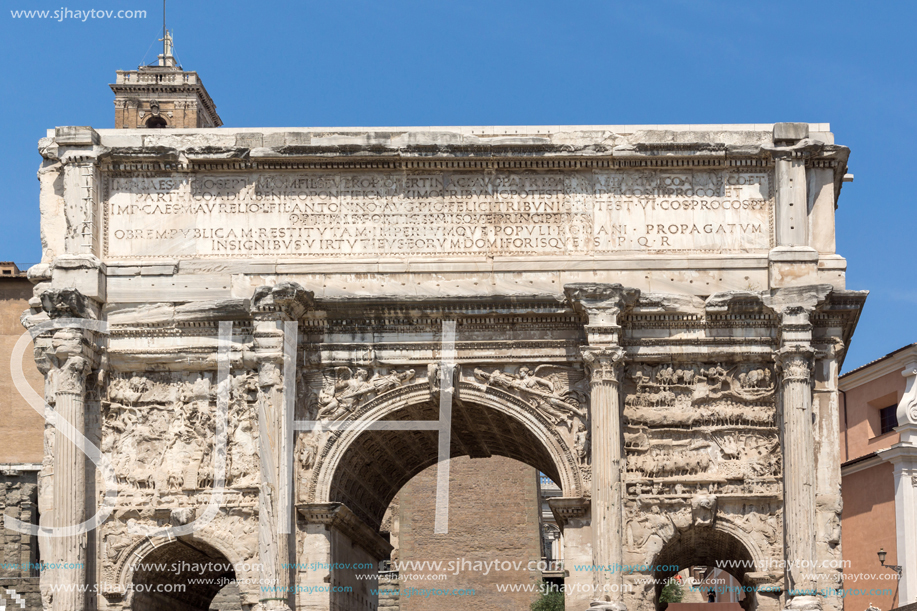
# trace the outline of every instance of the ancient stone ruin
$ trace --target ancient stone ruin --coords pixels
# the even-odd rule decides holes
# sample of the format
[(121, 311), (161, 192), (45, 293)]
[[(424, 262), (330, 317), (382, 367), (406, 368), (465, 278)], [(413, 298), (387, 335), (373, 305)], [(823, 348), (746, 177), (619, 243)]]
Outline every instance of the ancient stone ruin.
[[(668, 567), (733, 563), (749, 609), (842, 609), (831, 588), (840, 586), (840, 472), (838, 456), (837, 374), (866, 295), (845, 289), (845, 260), (834, 251), (834, 214), (849, 150), (836, 144), (826, 124), (474, 128), (93, 130), (85, 127), (59, 128), (40, 141), (43, 262), (30, 270), (36, 294), (22, 322), (31, 329), (51, 408), (38, 503), (44, 527), (89, 526), (63, 537), (42, 537), (42, 558), (78, 568), (42, 574), (44, 603), (53, 610), (206, 609), (225, 580), (236, 579), (244, 609), (377, 609), (376, 582), (347, 571), (291, 569), (291, 564), (378, 563), (389, 558), (391, 544), (378, 533), (390, 501), (410, 478), (445, 456), (506, 456), (532, 465), (560, 485), (564, 495), (550, 502), (563, 532), (568, 609), (654, 610)], [(188, 585), (181, 595), (138, 587), (162, 582)], [(57, 586), (97, 583), (97, 595)], [(570, 571), (572, 564), (595, 565), (606, 570)]]

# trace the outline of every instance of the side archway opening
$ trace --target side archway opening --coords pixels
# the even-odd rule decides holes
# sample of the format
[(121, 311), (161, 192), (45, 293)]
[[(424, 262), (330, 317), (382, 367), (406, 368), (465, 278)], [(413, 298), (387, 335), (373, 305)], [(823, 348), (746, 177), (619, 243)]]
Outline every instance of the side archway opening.
[(232, 592), (236, 577), (232, 563), (216, 548), (200, 540), (177, 539), (169, 543), (154, 548), (137, 564), (133, 571), (131, 609), (135, 611), (146, 611), (152, 609), (168, 609), (176, 611), (208, 611), (217, 594), (225, 588)]
[[(655, 607), (657, 611), (664, 611), (669, 603), (661, 601), (662, 591), (668, 579), (687, 569), (702, 567), (706, 569), (703, 576), (693, 575), (695, 586), (706, 603), (708, 592), (712, 589), (715, 593), (717, 602), (727, 600), (730, 592), (737, 593), (734, 597), (745, 611), (753, 611), (756, 607), (755, 593), (745, 587), (749, 582), (745, 576), (754, 570), (755, 560), (751, 551), (738, 537), (719, 529), (707, 526), (693, 526), (679, 532), (663, 546), (653, 562), (655, 590)], [(730, 579), (723, 574), (730, 576), (735, 580)]]

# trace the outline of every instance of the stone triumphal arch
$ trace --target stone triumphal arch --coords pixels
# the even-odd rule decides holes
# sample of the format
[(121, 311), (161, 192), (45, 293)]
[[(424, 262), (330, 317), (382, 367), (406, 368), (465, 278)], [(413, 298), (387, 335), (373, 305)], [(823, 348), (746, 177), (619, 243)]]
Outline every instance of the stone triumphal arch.
[[(42, 573), (44, 601), (53, 610), (206, 609), (223, 580), (237, 579), (243, 608), (375, 609), (374, 581), (343, 570), (293, 568), (343, 563), (376, 565), (392, 552), (379, 527), (396, 492), (417, 473), (449, 456), (505, 456), (528, 463), (556, 481), (564, 494), (550, 502), (563, 533), (568, 608), (652, 610), (670, 567), (733, 562), (731, 571), (749, 590), (746, 609), (839, 609), (840, 511), (836, 378), (866, 294), (845, 289), (845, 260), (834, 252), (834, 214), (849, 155), (823, 123), (773, 125), (526, 128), (245, 129), (95, 130), (83, 127), (56, 128), (40, 141), (43, 262), (29, 270), (36, 294), (22, 321), (33, 332), (37, 361), (45, 376), (49, 414), (39, 500), (43, 527), (61, 529), (102, 515), (102, 524), (68, 536), (42, 536), (42, 558), (75, 568)], [(143, 587), (165, 582), (189, 585), (189, 595)]]

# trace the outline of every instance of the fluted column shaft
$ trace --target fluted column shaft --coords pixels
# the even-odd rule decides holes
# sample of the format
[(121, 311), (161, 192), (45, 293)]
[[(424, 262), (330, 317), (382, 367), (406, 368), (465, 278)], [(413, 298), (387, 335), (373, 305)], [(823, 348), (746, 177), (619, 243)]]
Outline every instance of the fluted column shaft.
[(781, 401), (783, 408), (784, 452), (784, 480), (785, 526), (787, 549), (792, 590), (814, 592), (815, 583), (806, 576), (815, 572), (816, 548), (814, 428), (812, 418), (812, 351), (797, 347), (790, 347), (779, 356), (782, 371), (781, 386)]
[[(65, 437), (60, 427), (55, 432), (53, 467), (53, 513), (52, 526), (56, 528), (71, 527), (82, 523), (86, 518), (86, 456), (73, 441)], [(54, 342), (57, 346), (57, 354), (62, 363), (56, 374), (57, 391), (55, 401), (56, 418), (66, 421), (80, 434), (85, 434), (85, 408), (86, 378), (89, 368), (89, 362), (80, 355), (82, 347), (82, 335), (79, 331), (62, 330), (55, 335)], [(54, 570), (58, 591), (54, 593), (52, 607), (53, 611), (81, 611), (86, 608), (86, 592), (81, 589), (87, 582), (87, 532), (66, 537), (54, 538), (52, 545), (56, 557), (49, 562), (61, 563)]]
[(593, 482), (592, 524), (594, 564), (603, 569), (595, 573), (596, 597), (619, 602), (623, 600), (623, 575), (619, 567), (623, 564), (623, 493), (622, 489), (623, 451), (621, 439), (620, 393), (619, 382), (622, 369), (623, 351), (619, 348), (585, 348), (584, 357), (590, 374), (591, 390), (591, 427)]

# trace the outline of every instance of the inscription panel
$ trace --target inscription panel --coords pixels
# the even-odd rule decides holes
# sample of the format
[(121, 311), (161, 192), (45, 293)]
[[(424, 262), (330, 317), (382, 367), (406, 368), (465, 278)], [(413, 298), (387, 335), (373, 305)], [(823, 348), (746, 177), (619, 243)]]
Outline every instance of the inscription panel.
[(184, 174), (150, 177), (112, 176), (106, 181), (104, 256), (109, 258), (286, 257), (404, 258), (409, 257), (578, 256), (648, 253), (735, 253), (766, 252), (771, 246), (773, 231), (773, 187), (769, 172), (712, 171), (593, 171), (557, 173), (447, 172), (414, 173), (342, 172)]

